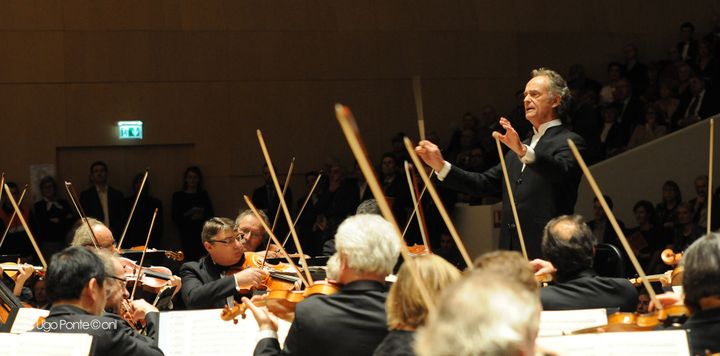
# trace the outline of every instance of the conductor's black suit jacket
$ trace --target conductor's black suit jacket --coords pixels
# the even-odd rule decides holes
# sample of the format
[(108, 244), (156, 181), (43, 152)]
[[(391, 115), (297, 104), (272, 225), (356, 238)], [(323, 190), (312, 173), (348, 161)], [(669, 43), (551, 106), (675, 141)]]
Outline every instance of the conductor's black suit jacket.
[(327, 296), (322, 295), (309, 297), (297, 305), (294, 318), (282, 351), (276, 338), (262, 338), (255, 347), (254, 356), (285, 355), (366, 356), (372, 355), (375, 349), (388, 333), (385, 309), (386, 289), (383, 284), (373, 281), (357, 281), (344, 286), (339, 293)]
[[(524, 168), (519, 156), (510, 150), (504, 157), (506, 162), (508, 173), (529, 258), (541, 258), (540, 248), (543, 230), (548, 221), (560, 215), (573, 213), (577, 197), (577, 190), (581, 176), (581, 171), (566, 141), (571, 138), (582, 154), (585, 147), (583, 139), (563, 126), (555, 126), (547, 129), (534, 148), (535, 154), (535, 161)], [(498, 194), (502, 191), (503, 201), (502, 223), (500, 237), (500, 248), (521, 251), (520, 245), (505, 184), (501, 166), (499, 164), (482, 173), (468, 172), (453, 166), (442, 183), (450, 188), (471, 194), (481, 192), (488, 194)], [(529, 138), (523, 144), (530, 145)]]

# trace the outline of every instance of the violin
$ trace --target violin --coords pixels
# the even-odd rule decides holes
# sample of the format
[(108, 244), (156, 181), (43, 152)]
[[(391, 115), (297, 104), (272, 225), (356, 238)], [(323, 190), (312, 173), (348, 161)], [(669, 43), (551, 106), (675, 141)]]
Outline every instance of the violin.
[(143, 330), (146, 326), (145, 319), (136, 322), (134, 317), (135, 309), (128, 299), (123, 299), (121, 306), (121, 310), (119, 312), (120, 317), (128, 323), (131, 328), (137, 331)]
[(664, 263), (668, 265), (674, 266), (679, 264), (682, 258), (683, 254), (682, 252), (675, 253), (672, 249), (666, 249), (661, 252), (661, 258)]
[[(0, 264), (0, 269), (9, 277), (14, 279), (19, 272), (23, 265), (18, 263), (10, 262), (4, 262)], [(41, 266), (32, 266), (34, 270), (36, 275), (43, 277), (45, 274), (45, 268)]]
[[(167, 285), (172, 276), (172, 272), (167, 267), (161, 266), (153, 266), (149, 267), (142, 267), (140, 275), (140, 283), (143, 290), (157, 295), (161, 290), (161, 289)], [(125, 270), (126, 277), (128, 280), (128, 284), (133, 284), (137, 282), (137, 269), (141, 268), (131, 260), (123, 257), (119, 258)]]
[[(341, 286), (335, 281), (324, 280), (326, 281), (315, 281), (313, 285), (301, 291), (287, 290), (275, 290), (271, 291), (260, 299), (251, 302), (258, 306), (266, 306), (270, 312), (285, 320), (291, 321), (294, 316), (294, 311), (297, 303), (302, 302), (305, 298), (316, 295), (331, 295), (337, 293)], [(242, 319), (246, 319), (246, 314), (247, 306), (243, 303), (234, 302), (233, 307), (225, 306), (221, 314), (221, 319), (227, 321), (231, 320), (236, 324), (238, 323), (237, 316), (240, 315)]]
[[(181, 250), (176, 252), (168, 250), (158, 250), (153, 248), (149, 248), (146, 252), (152, 252), (163, 253), (166, 258), (176, 261), (180, 262), (184, 261), (184, 254)], [(122, 255), (127, 254), (138, 253), (142, 253), (144, 249), (144, 246), (135, 246), (128, 249), (122, 249), (119, 253)]]
[(656, 329), (660, 324), (664, 328), (681, 326), (689, 317), (690, 312), (686, 306), (682, 304), (677, 304), (666, 307), (659, 311), (643, 314), (624, 312), (614, 313), (608, 316), (608, 324), (600, 327), (594, 327), (573, 331), (572, 334), (580, 334), (600, 332), (618, 332), (641, 331), (650, 331)]
[(421, 245), (415, 244), (412, 246), (408, 246), (408, 252), (410, 256), (414, 256), (425, 255), (429, 254), (430, 252), (426, 245), (422, 244)]
[(233, 274), (249, 268), (254, 268), (261, 269), (268, 272), (260, 287), (240, 290), (240, 294), (248, 294), (255, 290), (260, 290), (275, 291), (282, 290), (287, 291), (296, 289), (296, 283), (298, 280), (294, 273), (287, 272), (290, 267), (288, 264), (282, 263), (275, 265), (263, 264), (263, 258), (261, 253), (247, 251), (242, 265), (233, 267), (228, 270), (227, 274)]

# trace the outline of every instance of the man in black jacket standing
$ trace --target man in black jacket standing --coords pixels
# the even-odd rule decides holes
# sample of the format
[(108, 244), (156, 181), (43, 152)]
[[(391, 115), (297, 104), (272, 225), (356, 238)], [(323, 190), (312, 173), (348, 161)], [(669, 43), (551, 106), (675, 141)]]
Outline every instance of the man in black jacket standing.
[[(532, 138), (523, 142), (508, 120), (502, 117), (499, 122), (506, 133), (493, 132), (496, 137), (512, 151), (504, 155), (529, 258), (540, 258), (540, 241), (545, 224), (551, 219), (559, 215), (572, 213), (577, 199), (577, 188), (582, 174), (566, 140), (572, 139), (580, 150), (584, 150), (584, 142), (581, 137), (564, 127), (560, 118), (568, 105), (570, 97), (569, 90), (563, 78), (557, 72), (544, 68), (532, 71), (532, 77), (525, 87), (524, 104), (526, 119), (532, 123), (534, 130)], [(482, 173), (467, 172), (445, 161), (436, 145), (428, 141), (420, 141), (416, 149), (419, 156), (438, 173), (438, 179), (449, 188), (472, 194), (480, 192), (487, 194), (503, 194), (503, 207), (500, 245), (501, 249), (521, 250), (501, 167), (497, 165)]]
[(107, 164), (102, 161), (96, 161), (91, 164), (90, 169), (90, 179), (92, 186), (80, 193), (80, 202), (87, 216), (95, 218), (102, 222), (109, 227), (114, 236), (121, 236), (123, 230), (125, 219), (128, 213), (125, 208), (124, 195), (118, 190), (108, 185), (107, 181), (108, 169)]

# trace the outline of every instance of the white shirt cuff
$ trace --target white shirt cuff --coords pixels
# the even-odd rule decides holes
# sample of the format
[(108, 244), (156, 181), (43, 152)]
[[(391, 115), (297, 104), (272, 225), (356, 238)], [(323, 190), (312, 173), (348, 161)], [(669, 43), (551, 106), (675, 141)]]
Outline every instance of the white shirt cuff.
[(447, 161), (444, 161), (444, 164), (442, 169), (436, 174), (439, 181), (443, 181), (449, 173), (451, 169), (452, 165)]
[(268, 338), (278, 339), (277, 333), (276, 331), (267, 329), (265, 330), (261, 330), (258, 332), (256, 342), (258, 342), (263, 339)]
[(520, 158), (521, 162), (526, 165), (532, 164), (535, 160), (535, 154), (534, 149), (528, 146), (529, 145), (524, 145), (526, 148), (526, 152), (524, 156)]

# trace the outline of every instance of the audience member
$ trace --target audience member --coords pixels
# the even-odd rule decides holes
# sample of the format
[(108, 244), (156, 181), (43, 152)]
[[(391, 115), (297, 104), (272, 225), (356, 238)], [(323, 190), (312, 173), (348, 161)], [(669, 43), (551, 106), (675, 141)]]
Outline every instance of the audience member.
[(123, 193), (116, 189), (108, 185), (108, 167), (106, 163), (102, 161), (96, 161), (91, 164), (90, 169), (90, 181), (92, 185), (87, 189), (80, 193), (80, 205), (82, 206), (87, 217), (93, 217), (104, 223), (112, 231), (114, 236), (120, 236), (123, 230), (125, 221), (127, 214)]
[(203, 182), (203, 176), (201, 170), (195, 166), (190, 166), (184, 171), (182, 190), (174, 192), (172, 198), (172, 218), (179, 232), (180, 242), (187, 260), (197, 260), (205, 253), (199, 238), (203, 227), (204, 222), (214, 216), (214, 210), (208, 192), (204, 189)]
[(33, 205), (31, 216), (31, 224), (34, 232), (38, 238), (41, 249), (44, 255), (49, 257), (53, 254), (65, 248), (67, 245), (65, 238), (76, 219), (68, 201), (57, 196), (57, 185), (55, 179), (49, 175), (40, 180), (39, 188), (42, 198)]

